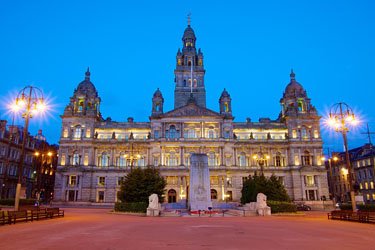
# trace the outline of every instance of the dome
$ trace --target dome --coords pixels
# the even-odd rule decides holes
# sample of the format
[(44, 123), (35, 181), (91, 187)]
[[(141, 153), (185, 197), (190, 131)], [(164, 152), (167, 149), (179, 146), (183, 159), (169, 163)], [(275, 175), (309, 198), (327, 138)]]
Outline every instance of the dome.
[(295, 80), (295, 74), (292, 69), (290, 76), (290, 82), (286, 87), (285, 91), (285, 95), (290, 96), (298, 96), (305, 95), (305, 91), (302, 85)]
[(92, 94), (97, 95), (97, 92), (95, 87), (91, 81), (90, 80), (90, 72), (88, 68), (85, 74), (85, 80), (84, 80), (81, 82), (79, 84), (76, 90), (76, 93), (84, 94), (88, 94), (88, 95)]
[(153, 96), (154, 98), (157, 97), (161, 97), (162, 99), (162, 94), (160, 90), (159, 89), (158, 87)]
[(182, 40), (183, 38), (183, 40), (187, 39), (191, 39), (195, 40), (196, 38), (194, 31), (189, 24), (188, 26), (185, 30), (183, 36)]

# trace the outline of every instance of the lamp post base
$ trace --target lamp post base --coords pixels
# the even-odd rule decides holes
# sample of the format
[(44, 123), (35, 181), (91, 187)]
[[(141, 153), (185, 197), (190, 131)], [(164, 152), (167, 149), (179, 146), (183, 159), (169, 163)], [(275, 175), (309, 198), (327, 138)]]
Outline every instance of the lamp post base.
[(355, 195), (354, 191), (352, 191), (350, 192), (351, 200), (352, 208), (353, 212), (356, 212), (357, 211), (356, 204)]
[(17, 183), (16, 190), (15, 201), (14, 210), (17, 211), (19, 210), (19, 204), (21, 193), (21, 183)]

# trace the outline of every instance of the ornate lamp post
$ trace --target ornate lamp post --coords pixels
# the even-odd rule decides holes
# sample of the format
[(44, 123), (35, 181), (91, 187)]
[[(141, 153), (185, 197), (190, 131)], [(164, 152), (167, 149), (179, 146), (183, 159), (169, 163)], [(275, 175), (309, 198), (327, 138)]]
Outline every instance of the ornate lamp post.
[(261, 168), (261, 172), (262, 176), (264, 174), (264, 170), (263, 167), (266, 163), (267, 160), (270, 159), (270, 156), (264, 153), (263, 154), (262, 147), (260, 147), (260, 151), (256, 154), (253, 155), (253, 159), (258, 163)]
[(333, 105), (330, 110), (329, 116), (328, 125), (335, 129), (335, 131), (341, 133), (343, 137), (343, 140), (345, 149), (345, 153), (346, 165), (348, 172), (348, 178), (350, 194), (352, 206), (352, 210), (356, 212), (356, 206), (355, 195), (353, 185), (353, 180), (352, 171), (349, 153), (348, 148), (347, 134), (349, 131), (349, 126), (354, 126), (358, 123), (352, 110), (346, 103), (341, 102)]
[(29, 121), (30, 118), (39, 113), (44, 111), (46, 108), (44, 97), (42, 92), (39, 88), (31, 86), (27, 86), (21, 90), (16, 97), (14, 105), (22, 112), (22, 116), (25, 120), (23, 131), (23, 138), (22, 142), (21, 153), (18, 168), (18, 181), (16, 189), (15, 202), (15, 210), (18, 211), (19, 207), (19, 202), (21, 194), (21, 190), (23, 177), (23, 167), (25, 155), (25, 148), (27, 140)]

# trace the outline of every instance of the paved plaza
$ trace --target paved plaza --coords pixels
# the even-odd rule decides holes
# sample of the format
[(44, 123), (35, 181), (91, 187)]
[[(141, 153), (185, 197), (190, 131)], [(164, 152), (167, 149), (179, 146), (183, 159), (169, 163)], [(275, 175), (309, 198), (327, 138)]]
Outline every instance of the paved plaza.
[(0, 226), (0, 249), (4, 250), (13, 249), (81, 249), (211, 249), (320, 249), (375, 249), (375, 225), (327, 220), (326, 212), (309, 212), (304, 216), (237, 217), (144, 217), (109, 213), (110, 209), (65, 208), (65, 217), (47, 220)]

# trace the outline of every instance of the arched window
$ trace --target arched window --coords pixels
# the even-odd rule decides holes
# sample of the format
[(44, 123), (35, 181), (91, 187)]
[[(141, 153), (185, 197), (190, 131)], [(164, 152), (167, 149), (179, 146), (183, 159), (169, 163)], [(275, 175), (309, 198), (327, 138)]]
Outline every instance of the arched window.
[(302, 127), (301, 130), (301, 135), (302, 139), (308, 139), (308, 135), (306, 127)]
[(208, 155), (208, 165), (211, 166), (216, 166), (216, 161), (215, 152), (209, 152)]
[(246, 154), (243, 152), (242, 152), (239, 157), (239, 163), (241, 167), (244, 166), (248, 165), (246, 163)]
[(224, 112), (229, 112), (229, 106), (228, 102), (225, 102), (224, 105)]
[[(188, 64), (188, 66), (191, 66), (191, 62), (192, 63), (189, 59)], [(188, 45), (190, 43), (187, 43), (187, 47)]]
[(82, 133), (82, 127), (80, 126), (76, 126), (74, 129), (73, 138), (76, 139), (81, 139)]
[(298, 100), (298, 111), (304, 111), (304, 105), (303, 100)]
[(124, 153), (120, 153), (120, 155), (118, 159), (118, 166), (121, 167), (125, 167), (126, 165), (126, 158)]
[(176, 155), (174, 151), (170, 152), (167, 163), (169, 167), (170, 166), (176, 166), (177, 164), (177, 159)]
[(169, 138), (173, 139), (176, 138), (177, 138), (177, 133), (176, 129), (174, 125), (171, 125), (169, 131)]
[(188, 138), (195, 138), (195, 129), (189, 129), (188, 132)]
[(197, 87), (197, 80), (195, 78), (193, 82), (193, 87)]
[(312, 164), (310, 152), (306, 150), (302, 156), (302, 165), (309, 166), (313, 165)]
[(101, 167), (108, 167), (109, 165), (109, 155), (105, 152), (103, 152), (100, 157), (99, 161), (100, 161), (99, 163)]
[(211, 189), (211, 200), (217, 200), (217, 191), (215, 189)]
[(213, 127), (211, 126), (208, 131), (208, 138), (212, 139), (215, 138), (215, 132)]
[(175, 203), (176, 201), (176, 195), (177, 197), (176, 192), (174, 189), (170, 189), (168, 192), (168, 203)]
[(80, 156), (76, 150), (73, 154), (73, 160), (72, 165), (76, 165), (76, 166), (80, 165)]
[(275, 166), (280, 167), (280, 166), (284, 166), (284, 162), (280, 152), (277, 152), (275, 158)]

